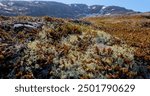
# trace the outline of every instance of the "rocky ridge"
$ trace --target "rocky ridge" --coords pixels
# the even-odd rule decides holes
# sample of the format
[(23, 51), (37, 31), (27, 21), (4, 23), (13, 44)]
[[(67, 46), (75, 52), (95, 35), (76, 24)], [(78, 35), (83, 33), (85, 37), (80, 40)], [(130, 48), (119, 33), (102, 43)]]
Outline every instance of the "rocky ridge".
[(21, 16), (19, 15), (24, 16), (22, 15), (29, 16), (49, 16), (65, 18), (76, 18), (93, 16), (110, 15), (127, 14), (137, 13), (135, 11), (127, 9), (122, 7), (117, 6), (113, 6), (95, 5), (89, 6), (85, 4), (65, 4), (57, 2), (47, 1), (7, 1), (3, 0), (5, 1), (0, 1), (0, 15), (9, 16)]

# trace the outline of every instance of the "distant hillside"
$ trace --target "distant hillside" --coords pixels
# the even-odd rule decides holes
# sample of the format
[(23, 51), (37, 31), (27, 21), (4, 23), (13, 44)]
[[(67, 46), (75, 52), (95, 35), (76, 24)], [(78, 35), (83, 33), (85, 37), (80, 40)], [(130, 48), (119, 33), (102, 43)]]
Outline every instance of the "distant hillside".
[(15, 1), (5, 1), (5, 0), (0, 2), (0, 15), (13, 16), (23, 15), (36, 16), (44, 16), (46, 15), (55, 17), (70, 18), (75, 18), (89, 16), (93, 16), (108, 15), (123, 14), (127, 14), (136, 13), (132, 10), (126, 9), (122, 7), (117, 6), (113, 6), (95, 5), (90, 6), (83, 4), (69, 4), (69, 5), (61, 3), (49, 1)]

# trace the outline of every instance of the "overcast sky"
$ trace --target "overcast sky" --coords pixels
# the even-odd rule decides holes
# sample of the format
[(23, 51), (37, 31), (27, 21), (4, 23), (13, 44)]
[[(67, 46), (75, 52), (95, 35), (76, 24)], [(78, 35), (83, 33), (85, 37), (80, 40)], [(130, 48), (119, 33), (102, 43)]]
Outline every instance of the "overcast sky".
[[(68, 4), (73, 3), (80, 3), (90, 5), (95, 5), (93, 4), (102, 5), (114, 5), (124, 7), (130, 9), (132, 9), (136, 11), (142, 11), (143, 12), (150, 11), (150, 0), (46, 0), (49, 1), (54, 1), (66, 3)], [(44, 0), (40, 0), (41, 1), (46, 1)], [(27, 0), (27, 1), (31, 1), (30, 0)], [(33, 1), (35, 0), (31, 0), (32, 1)], [(22, 0), (18, 0), (20, 1)], [(38, 0), (36, 0), (37, 2)]]

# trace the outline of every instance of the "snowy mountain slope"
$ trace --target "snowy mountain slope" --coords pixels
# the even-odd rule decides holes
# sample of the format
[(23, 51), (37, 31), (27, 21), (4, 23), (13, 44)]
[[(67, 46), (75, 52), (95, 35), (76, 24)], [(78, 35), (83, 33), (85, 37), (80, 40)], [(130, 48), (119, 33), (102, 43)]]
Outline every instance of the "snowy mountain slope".
[(0, 2), (0, 15), (13, 16), (21, 15), (38, 16), (44, 16), (46, 15), (55, 17), (70, 18), (75, 18), (87, 16), (108, 15), (121, 14), (123, 14), (136, 13), (132, 10), (126, 9), (122, 7), (114, 6), (95, 5), (90, 6), (83, 4), (71, 4), (69, 5), (57, 2), (47, 1), (13, 1), (11, 0), (7, 1), (5, 0)]

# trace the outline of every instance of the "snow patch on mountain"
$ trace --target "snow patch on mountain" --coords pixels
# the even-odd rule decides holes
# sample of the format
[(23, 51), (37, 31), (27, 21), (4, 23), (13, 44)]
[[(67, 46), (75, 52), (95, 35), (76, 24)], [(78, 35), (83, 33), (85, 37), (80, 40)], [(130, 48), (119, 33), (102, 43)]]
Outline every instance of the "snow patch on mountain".
[(13, 6), (14, 4), (14, 2), (8, 2), (9, 7), (10, 6)]
[(111, 13), (106, 13), (108, 14), (104, 14), (107, 15), (111, 15)]
[(96, 6), (93, 6), (92, 9), (96, 9)]
[(7, 5), (4, 5), (4, 4), (0, 2), (0, 6), (3, 7), (7, 7)]
[(3, 8), (7, 11), (13, 11), (13, 9), (9, 8)]
[(107, 8), (106, 6), (103, 6), (102, 9), (103, 10)]

